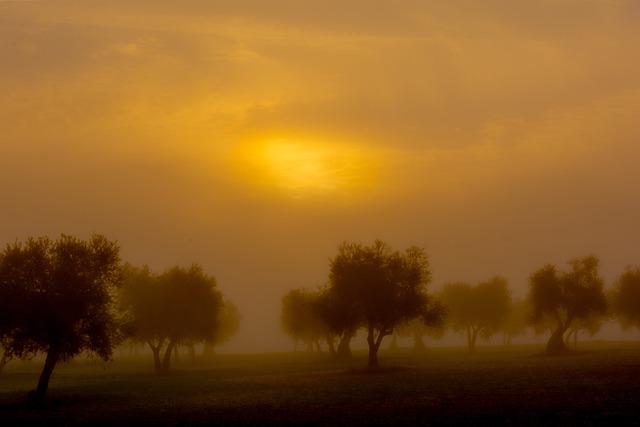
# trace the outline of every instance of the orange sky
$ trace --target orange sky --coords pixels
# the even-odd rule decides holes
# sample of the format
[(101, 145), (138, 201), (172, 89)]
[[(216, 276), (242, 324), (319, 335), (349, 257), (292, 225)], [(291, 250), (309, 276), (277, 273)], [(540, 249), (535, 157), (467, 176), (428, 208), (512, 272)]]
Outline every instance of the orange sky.
[(612, 280), (628, 264), (639, 265), (640, 171), (640, 2), (635, 0), (435, 1), (268, 1), (65, 1), (0, 1), (0, 242), (64, 233), (87, 237), (94, 231), (121, 242), (123, 259), (160, 270), (173, 265), (197, 262), (218, 278), (221, 290), (239, 306), (244, 318), (240, 334), (223, 349), (227, 351), (273, 350), (289, 344), (278, 330), (279, 299), (291, 288), (316, 286), (326, 280), (329, 260), (343, 240), (369, 243), (378, 237), (398, 249), (414, 244), (427, 248), (434, 272), (434, 288), (449, 280), (481, 281), (497, 274), (507, 277), (517, 297), (525, 295), (527, 276), (540, 266), (591, 253), (601, 256), (605, 278)]

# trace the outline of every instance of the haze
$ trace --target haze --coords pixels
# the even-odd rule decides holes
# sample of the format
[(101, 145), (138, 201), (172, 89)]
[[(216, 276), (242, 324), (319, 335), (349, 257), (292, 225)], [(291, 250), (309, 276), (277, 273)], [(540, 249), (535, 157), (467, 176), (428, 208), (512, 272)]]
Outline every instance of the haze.
[(602, 273), (610, 283), (628, 264), (638, 265), (640, 154), (640, 2), (635, 0), (437, 1), (167, 1), (0, 1), (0, 243), (32, 236), (70, 234), (86, 239), (95, 231), (120, 242), (123, 260), (157, 270), (199, 262), (243, 314), (241, 330), (221, 351), (268, 351), (293, 348), (279, 328), (280, 299), (288, 290), (325, 283), (329, 261), (342, 241), (370, 243), (378, 237), (399, 250), (413, 244), (426, 248), (434, 274), (433, 288), (454, 280), (478, 282), (497, 274), (507, 278), (516, 298), (525, 296), (528, 275), (541, 266), (593, 253), (602, 258)]

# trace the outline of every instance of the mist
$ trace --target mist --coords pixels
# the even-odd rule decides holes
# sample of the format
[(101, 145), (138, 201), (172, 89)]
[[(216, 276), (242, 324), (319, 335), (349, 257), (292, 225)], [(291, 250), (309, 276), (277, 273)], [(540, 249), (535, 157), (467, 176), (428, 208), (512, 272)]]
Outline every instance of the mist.
[[(640, 203), (635, 195), (638, 180), (640, 65), (639, 5), (633, 1), (541, 1), (524, 5), (500, 0), (482, 3), (390, 2), (315, 3), (242, 1), (238, 2), (96, 2), (62, 1), (0, 2), (0, 181), (0, 240), (9, 243), (32, 236), (70, 234), (84, 238), (98, 232), (120, 242), (123, 259), (137, 265), (147, 264), (156, 271), (196, 262), (216, 278), (225, 296), (236, 303), (244, 319), (237, 335), (219, 350), (231, 353), (291, 350), (292, 344), (279, 328), (281, 297), (292, 288), (313, 288), (327, 281), (329, 262), (342, 242), (369, 242), (379, 238), (400, 249), (414, 244), (427, 250), (433, 270), (433, 289), (449, 281), (477, 282), (498, 274), (506, 278), (517, 297), (525, 297), (529, 275), (539, 266), (593, 253), (602, 258), (601, 272), (610, 284), (627, 265), (636, 265)], [(305, 164), (308, 180), (302, 183), (274, 173), (266, 157), (248, 161), (245, 154), (274, 141), (284, 141), (308, 157), (280, 159), (276, 166)]]

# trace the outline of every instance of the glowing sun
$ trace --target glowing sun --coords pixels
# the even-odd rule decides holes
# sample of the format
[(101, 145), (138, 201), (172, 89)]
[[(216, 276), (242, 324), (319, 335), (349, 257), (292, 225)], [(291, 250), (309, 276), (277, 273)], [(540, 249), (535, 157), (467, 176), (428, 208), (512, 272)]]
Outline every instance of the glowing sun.
[(305, 141), (296, 141), (285, 139), (268, 139), (259, 143), (247, 144), (236, 156), (241, 165), (242, 174), (252, 183), (262, 186), (266, 185), (283, 189), (297, 196), (318, 193), (333, 193), (352, 194), (373, 186), (376, 168), (376, 159), (361, 148), (336, 143)]

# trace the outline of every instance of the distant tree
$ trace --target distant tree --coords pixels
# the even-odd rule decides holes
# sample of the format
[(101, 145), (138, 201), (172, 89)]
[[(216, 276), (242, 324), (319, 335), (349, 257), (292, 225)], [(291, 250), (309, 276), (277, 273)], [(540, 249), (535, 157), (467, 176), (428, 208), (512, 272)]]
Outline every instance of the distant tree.
[(475, 286), (460, 282), (445, 284), (440, 294), (441, 299), (448, 310), (448, 321), (452, 331), (466, 331), (469, 353), (475, 352), (477, 336), (488, 339), (503, 327), (507, 318), (511, 299), (507, 281), (499, 276)]
[(502, 329), (503, 333), (503, 341), (504, 345), (510, 345), (513, 338), (524, 334), (530, 326), (531, 310), (530, 304), (525, 300), (518, 300), (511, 303)]
[(85, 241), (63, 234), (59, 239), (54, 241), (47, 237), (30, 238), (24, 243), (17, 242), (6, 246), (0, 254), (0, 342), (8, 357), (28, 357), (39, 352), (46, 353), (45, 364), (36, 389), (28, 394), (34, 404), (43, 403), (51, 375), (58, 361), (70, 359), (84, 351), (92, 352), (107, 361), (112, 353), (112, 349), (120, 339), (119, 322), (114, 315), (116, 291), (123, 277), (118, 245), (101, 235), (93, 235), (90, 240)]
[(222, 303), (215, 326), (216, 329), (212, 340), (205, 340), (203, 355), (208, 356), (215, 354), (215, 347), (224, 344), (237, 334), (239, 329), (242, 317), (236, 305), (231, 300), (225, 299)]
[(612, 311), (617, 320), (624, 330), (634, 327), (640, 329), (640, 268), (627, 267), (623, 273), (619, 276), (614, 284), (610, 297), (612, 307)]
[(349, 243), (344, 243), (338, 247), (338, 253), (330, 262), (329, 286), (326, 290), (329, 312), (333, 312), (333, 327), (347, 334), (353, 334), (360, 326), (366, 330), (369, 352), (368, 365), (373, 368), (378, 365), (378, 351), (383, 338), (393, 333), (394, 329), (426, 313), (429, 307), (429, 298), (427, 294), (427, 286), (431, 279), (431, 273), (427, 256), (423, 249), (413, 246), (402, 252), (394, 251), (384, 242), (377, 240), (371, 246)]
[(281, 312), (281, 327), (284, 332), (293, 339), (297, 349), (297, 342), (300, 341), (305, 345), (309, 351), (313, 350), (313, 346), (316, 346), (317, 351), (321, 351), (320, 342), (328, 336), (329, 332), (329, 327), (320, 316), (318, 310), (318, 305), (319, 293), (303, 289), (293, 289), (286, 294), (282, 299)]
[[(344, 360), (352, 356), (350, 345), (352, 338), (356, 335), (361, 323), (360, 313), (350, 308), (353, 302), (338, 295), (330, 286), (325, 286), (319, 290), (318, 298), (316, 302), (316, 310), (323, 323), (328, 327), (327, 340), (332, 354), (335, 354), (336, 358)], [(334, 338), (338, 338), (338, 345), (336, 350), (334, 350)]]
[(402, 326), (396, 328), (396, 335), (402, 337), (412, 337), (414, 342), (413, 349), (416, 351), (424, 351), (426, 347), (424, 341), (425, 336), (435, 339), (439, 339), (443, 337), (446, 330), (446, 317), (448, 312), (445, 306), (439, 301), (435, 299), (429, 302), (429, 306), (425, 315), (421, 316)]
[(532, 305), (533, 313), (532, 322), (542, 322), (545, 318), (551, 320), (554, 325), (554, 329), (547, 343), (546, 352), (552, 354), (566, 351), (567, 347), (563, 336), (575, 321), (586, 320), (593, 316), (603, 316), (607, 310), (607, 301), (603, 290), (604, 282), (598, 272), (599, 260), (596, 256), (588, 256), (580, 259), (572, 259), (568, 263), (571, 268), (568, 272), (559, 272), (555, 265), (548, 265), (539, 269), (531, 275), (528, 299)]
[(595, 313), (585, 318), (579, 318), (574, 320), (568, 329), (565, 335), (565, 343), (568, 345), (572, 345), (575, 350), (578, 346), (578, 336), (581, 330), (588, 333), (590, 337), (593, 337), (596, 333), (600, 331), (606, 318), (600, 313), (596, 314)]
[[(190, 268), (174, 267), (159, 275), (154, 274), (146, 267), (129, 269), (128, 279), (124, 282), (122, 299), (123, 309), (129, 314), (131, 334), (134, 340), (147, 343), (153, 352), (155, 373), (165, 373), (170, 370), (171, 358), (177, 345), (208, 341), (215, 342), (222, 302), (222, 293), (218, 290), (215, 278), (205, 274), (199, 265), (193, 264)], [(164, 348), (164, 355), (161, 360), (161, 353)]]

